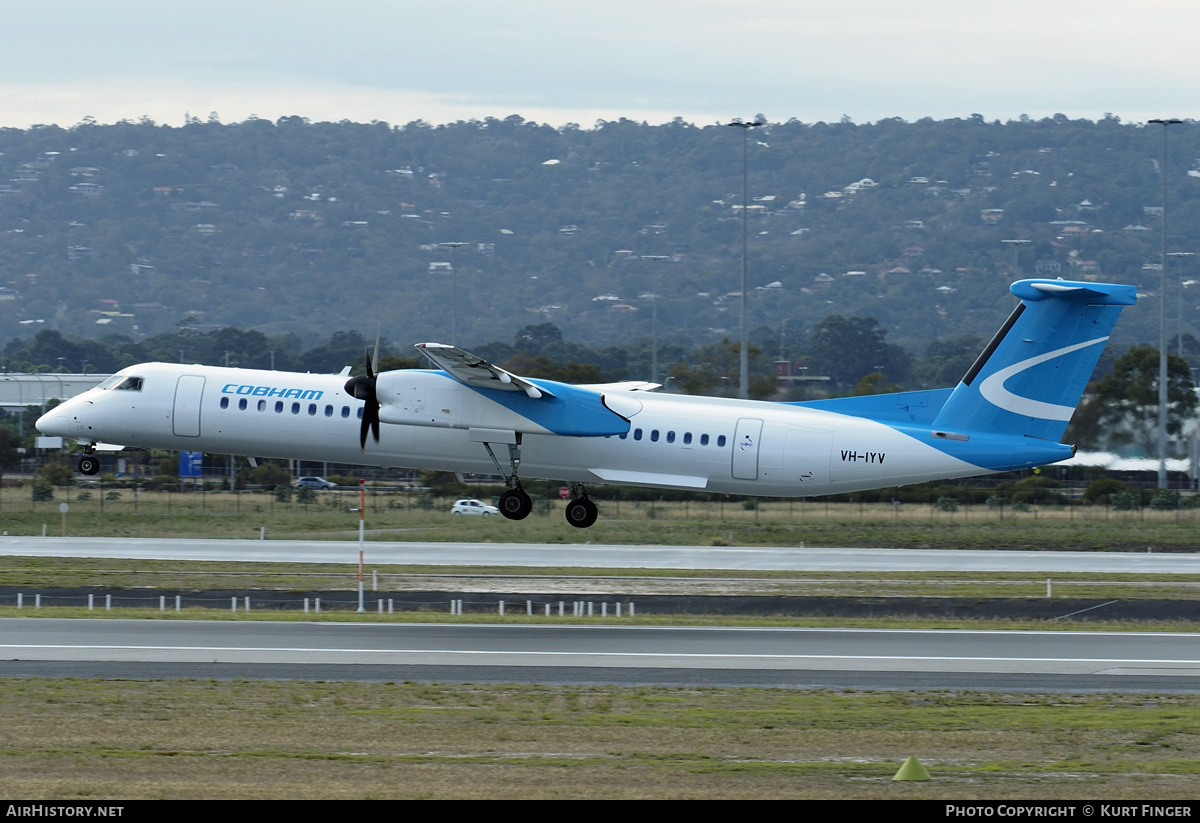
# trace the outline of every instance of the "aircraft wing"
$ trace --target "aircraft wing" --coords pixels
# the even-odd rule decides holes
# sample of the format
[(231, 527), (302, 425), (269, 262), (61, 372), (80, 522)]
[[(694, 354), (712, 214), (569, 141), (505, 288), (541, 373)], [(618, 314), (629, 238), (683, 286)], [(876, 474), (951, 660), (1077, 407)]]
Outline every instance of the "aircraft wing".
[(443, 370), (463, 384), (477, 388), (505, 391), (522, 391), (531, 398), (537, 399), (543, 396), (555, 397), (553, 393), (457, 347), (434, 343), (416, 344), (417, 349), (438, 368)]

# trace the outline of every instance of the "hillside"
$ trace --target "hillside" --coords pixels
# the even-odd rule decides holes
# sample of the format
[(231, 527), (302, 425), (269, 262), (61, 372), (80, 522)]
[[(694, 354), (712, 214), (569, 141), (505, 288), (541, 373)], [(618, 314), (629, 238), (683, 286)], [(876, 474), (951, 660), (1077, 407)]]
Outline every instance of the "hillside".
[[(659, 338), (688, 348), (715, 342), (736, 328), (741, 256), (742, 130), (684, 123), (650, 126), (625, 120), (559, 130), (511, 117), (438, 126), (306, 122), (299, 118), (226, 124), (194, 120), (177, 129), (148, 122), (0, 130), (0, 340), (47, 328), (90, 339), (118, 334), (133, 341), (170, 330), (234, 327), (270, 335), (293, 334), (308, 348), (347, 328), (373, 336), (377, 323), (395, 344), (452, 338), (467, 347), (511, 339), (523, 327), (551, 321), (569, 341), (599, 347), (650, 337), (653, 294), (658, 294)], [(959, 120), (771, 124), (749, 133), (751, 327), (768, 352), (798, 353), (815, 324), (828, 315), (874, 317), (889, 340), (922, 354), (931, 341), (991, 335), (1013, 304), (1005, 286), (1016, 274), (1107, 279), (1140, 284), (1148, 295), (1119, 324), (1113, 350), (1157, 338), (1161, 129), (1106, 119), (987, 122), (978, 116)], [(1189, 123), (1172, 128), (1168, 175), (1172, 251), (1200, 250), (1200, 133)], [(1194, 332), (1199, 289), (1168, 304)], [(1199, 279), (1200, 263), (1185, 259), (1171, 281)]]

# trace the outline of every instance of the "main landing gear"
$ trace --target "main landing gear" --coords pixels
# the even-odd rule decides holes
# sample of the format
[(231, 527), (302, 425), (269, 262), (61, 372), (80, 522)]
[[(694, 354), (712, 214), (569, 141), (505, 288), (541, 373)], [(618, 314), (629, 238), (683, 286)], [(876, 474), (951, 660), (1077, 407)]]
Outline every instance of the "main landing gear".
[[(508, 489), (499, 496), (498, 507), (503, 516), (512, 520), (522, 520), (529, 516), (533, 507), (532, 500), (522, 487), (517, 473), (520, 463), (521, 433), (514, 433), (513, 442), (506, 444), (509, 452), (509, 471), (505, 472), (493, 450), (493, 443), (484, 440), (483, 444), (497, 470), (504, 475)], [(598, 511), (596, 506), (588, 497), (582, 484), (572, 482), (570, 486), (570, 493), (565, 513), (567, 522), (577, 528), (586, 528), (592, 526), (598, 518)]]
[(100, 466), (98, 458), (94, 456), (95, 447), (94, 444), (89, 444), (85, 449), (84, 453), (80, 457), (77, 464), (78, 471), (82, 474), (92, 476), (98, 473)]
[(526, 518), (532, 512), (532, 501), (528, 494), (519, 486), (519, 481), (514, 477), (513, 479), (518, 485), (505, 491), (499, 498), (498, 506), (502, 514), (508, 519), (519, 520)]
[(569, 524), (577, 528), (586, 528), (592, 526), (598, 518), (598, 510), (596, 506), (587, 495), (581, 483), (571, 483), (570, 488), (570, 498), (567, 503), (565, 514), (566, 519)]
[(506, 444), (509, 452), (509, 471), (505, 472), (493, 451), (491, 442), (484, 441), (483, 444), (498, 471), (505, 476), (505, 481), (509, 488), (499, 497), (498, 506), (502, 515), (510, 520), (523, 520), (532, 512), (532, 501), (527, 493), (522, 489), (517, 472), (520, 462), (520, 451), (522, 435), (514, 432), (513, 442)]

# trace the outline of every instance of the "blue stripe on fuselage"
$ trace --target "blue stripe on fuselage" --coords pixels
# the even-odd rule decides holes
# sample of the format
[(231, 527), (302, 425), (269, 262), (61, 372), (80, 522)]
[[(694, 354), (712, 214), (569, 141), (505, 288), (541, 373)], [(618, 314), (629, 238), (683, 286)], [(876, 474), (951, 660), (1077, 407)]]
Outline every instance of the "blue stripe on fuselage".
[[(546, 389), (549, 393), (535, 399), (520, 391), (507, 391), (474, 387), (455, 380), (460, 385), (472, 390), (557, 435), (568, 436), (603, 436), (625, 434), (631, 429), (629, 421), (607, 408), (602, 401), (602, 395), (596, 391), (554, 381), (525, 378), (535, 385)], [(450, 379), (455, 379), (443, 371), (433, 371)]]

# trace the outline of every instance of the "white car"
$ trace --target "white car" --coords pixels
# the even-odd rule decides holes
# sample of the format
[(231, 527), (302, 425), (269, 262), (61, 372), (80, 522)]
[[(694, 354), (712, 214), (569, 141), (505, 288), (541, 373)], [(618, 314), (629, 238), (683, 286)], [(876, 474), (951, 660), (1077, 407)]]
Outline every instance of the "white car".
[(499, 514), (499, 508), (489, 505), (477, 499), (462, 499), (455, 502), (451, 510), (451, 515), (479, 515), (488, 516)]
[(306, 487), (321, 490), (328, 490), (337, 488), (337, 484), (330, 481), (322, 477), (307, 476), (298, 478), (295, 482), (296, 488)]

